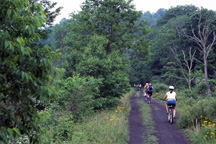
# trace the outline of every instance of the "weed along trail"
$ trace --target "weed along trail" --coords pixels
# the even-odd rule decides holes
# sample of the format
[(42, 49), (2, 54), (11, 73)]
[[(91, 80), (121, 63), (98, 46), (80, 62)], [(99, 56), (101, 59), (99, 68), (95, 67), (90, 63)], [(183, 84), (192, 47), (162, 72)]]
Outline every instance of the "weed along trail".
[[(139, 106), (137, 102), (136, 101), (141, 98), (139, 98), (142, 93), (141, 94), (138, 90), (137, 93), (134, 93), (131, 98), (130, 100), (131, 110), (129, 116), (129, 134), (130, 138), (129, 140), (129, 144), (143, 144), (143, 138), (142, 138), (144, 133), (144, 129), (142, 117), (141, 112), (139, 110)], [(135, 96), (138, 95), (140, 96)]]
[(164, 104), (157, 100), (153, 100), (151, 105), (150, 106), (152, 110), (152, 118), (154, 122), (156, 131), (155, 135), (158, 139), (158, 143), (161, 144), (189, 144), (188, 140), (185, 135), (184, 132), (177, 128), (176, 123), (177, 119), (175, 119), (173, 124), (170, 124), (167, 119), (167, 116), (165, 108), (165, 104)]

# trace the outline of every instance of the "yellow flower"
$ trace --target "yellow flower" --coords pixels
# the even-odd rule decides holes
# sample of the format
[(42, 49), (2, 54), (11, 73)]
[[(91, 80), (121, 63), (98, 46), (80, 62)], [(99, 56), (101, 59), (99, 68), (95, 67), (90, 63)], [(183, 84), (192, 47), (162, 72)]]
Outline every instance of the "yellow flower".
[(200, 115), (200, 119), (201, 118), (204, 116)]
[(117, 120), (120, 120), (120, 118), (117, 118)]
[(115, 110), (116, 114), (118, 111), (119, 110)]
[(212, 124), (212, 127), (215, 127), (215, 124)]
[(207, 121), (204, 121), (205, 126), (207, 123)]
[(209, 132), (206, 133), (209, 134)]
[(110, 119), (110, 121), (113, 121), (115, 119)]

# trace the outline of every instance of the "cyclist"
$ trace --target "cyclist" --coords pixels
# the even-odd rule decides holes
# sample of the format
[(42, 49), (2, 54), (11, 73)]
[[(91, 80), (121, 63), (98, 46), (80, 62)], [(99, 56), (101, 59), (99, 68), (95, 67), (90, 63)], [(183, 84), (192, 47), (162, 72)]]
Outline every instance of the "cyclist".
[(164, 98), (164, 101), (167, 100), (166, 105), (166, 110), (168, 115), (168, 105), (173, 105), (173, 116), (175, 119), (175, 115), (176, 111), (175, 108), (176, 106), (177, 96), (175, 92), (174, 91), (174, 86), (169, 86), (169, 92), (167, 92)]
[(146, 85), (144, 87), (144, 95), (146, 96), (148, 84), (147, 82)]
[(153, 90), (154, 89), (151, 83), (150, 82), (147, 88), (147, 93), (150, 97), (150, 100), (152, 100), (152, 96)]

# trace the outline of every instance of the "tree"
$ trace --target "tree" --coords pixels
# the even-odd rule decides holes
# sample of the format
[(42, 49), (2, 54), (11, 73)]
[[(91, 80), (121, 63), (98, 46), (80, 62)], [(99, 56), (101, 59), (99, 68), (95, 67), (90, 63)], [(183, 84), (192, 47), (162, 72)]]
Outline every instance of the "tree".
[[(215, 13), (212, 11), (208, 11), (204, 9), (202, 9), (200, 10), (199, 19), (197, 23), (197, 30), (196, 32), (194, 27), (191, 27), (192, 31), (192, 35), (191, 35), (184, 33), (183, 35), (189, 39), (197, 43), (199, 47), (199, 51), (203, 54), (203, 60), (204, 72), (205, 80), (207, 91), (208, 94), (211, 95), (211, 92), (208, 80), (207, 61), (209, 54), (210, 53), (212, 48), (216, 43), (216, 37), (215, 33), (216, 29), (215, 22)], [(196, 14), (195, 16), (197, 16)]]
[(21, 136), (21, 134), (27, 135), (29, 139), (29, 143), (38, 143), (40, 133), (38, 133), (40, 129), (39, 122), (38, 111), (34, 103), (39, 102), (46, 101), (55, 94), (53, 87), (49, 83), (52, 78), (50, 75), (50, 71), (57, 72), (57, 70), (53, 68), (53, 61), (57, 56), (56, 52), (51, 52), (49, 47), (27, 47), (34, 41), (39, 40), (40, 35), (36, 33), (41, 26), (45, 23), (45, 15), (40, 4), (37, 2), (30, 4), (30, 2), (25, 0), (16, 1), (16, 0), (5, 0), (0, 2), (1, 17), (0, 20), (0, 43), (1, 47), (0, 58), (0, 99), (0, 132), (1, 130), (0, 139), (0, 143), (16, 143), (16, 138)]
[[(104, 1), (104, 0), (87, 0), (83, 3), (81, 12), (77, 14), (72, 14), (72, 19), (74, 22), (72, 23), (73, 27), (71, 31), (71, 35), (74, 39), (74, 41), (80, 41), (87, 42), (89, 35), (95, 35), (93, 34), (101, 35), (105, 36), (108, 40), (107, 46), (105, 47), (107, 55), (113, 51), (118, 50), (124, 52), (129, 49), (133, 49), (138, 55), (144, 56), (148, 50), (149, 46), (149, 41), (145, 39), (145, 35), (149, 33), (149, 29), (146, 25), (145, 21), (141, 21), (137, 26), (135, 22), (141, 17), (141, 12), (135, 11), (134, 5), (131, 4), (132, 0), (127, 1), (123, 0)], [(87, 43), (79, 43), (85, 45)], [(80, 39), (77, 38), (82, 38)]]
[[(183, 75), (185, 80), (187, 81), (188, 87), (190, 90), (191, 88), (191, 84), (192, 80), (196, 77), (192, 77), (192, 72), (193, 64), (195, 59), (195, 55), (196, 51), (195, 50), (192, 54), (191, 48), (192, 49), (191, 47), (189, 52), (188, 56), (189, 54), (189, 60), (186, 56), (185, 52), (182, 50), (183, 57), (183, 61), (182, 62), (182, 58), (179, 58), (178, 53), (176, 49), (177, 48), (171, 47), (170, 46), (171, 51), (172, 51), (174, 56), (178, 63), (180, 67), (180, 70), (182, 74)], [(185, 71), (186, 68), (186, 73)]]

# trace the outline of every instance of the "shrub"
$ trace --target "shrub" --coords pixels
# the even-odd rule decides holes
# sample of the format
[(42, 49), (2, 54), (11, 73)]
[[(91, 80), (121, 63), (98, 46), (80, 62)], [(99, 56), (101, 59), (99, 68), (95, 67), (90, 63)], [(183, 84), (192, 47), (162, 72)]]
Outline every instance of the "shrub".
[(196, 90), (192, 89), (183, 89), (182, 91), (181, 89), (181, 94), (186, 98), (190, 98), (197, 99), (198, 97), (198, 92), (197, 94)]
[[(50, 143), (62, 143), (63, 141), (67, 141), (67, 140), (72, 138), (72, 136), (74, 129), (74, 123), (73, 119), (72, 114), (67, 112), (65, 113), (57, 113), (54, 115), (47, 115), (47, 111), (43, 112), (42, 112), (41, 116), (43, 120), (44, 126), (46, 126), (42, 128), (43, 130), (44, 135), (41, 135), (41, 139), (40, 143), (45, 143), (43, 144)], [(53, 123), (48, 125), (46, 124), (46, 120), (48, 119), (52, 119), (53, 121)]]
[(153, 84), (154, 89), (155, 90), (153, 91), (158, 93), (160, 90), (160, 92), (163, 91), (168, 91), (169, 87), (168, 85), (161, 83), (155, 83), (157, 84)]
[(215, 115), (216, 111), (216, 102), (215, 98), (211, 98), (207, 99), (204, 99), (199, 101), (195, 103), (191, 106), (190, 105), (185, 108), (184, 113), (182, 113), (180, 119), (178, 121), (178, 125), (182, 128), (186, 128), (195, 125), (196, 119), (198, 122), (199, 123), (203, 123), (201, 122), (205, 120), (208, 121), (214, 121), (216, 117)]
[(95, 97), (98, 96), (99, 91), (98, 86), (101, 82), (101, 79), (96, 79), (92, 77), (88, 77), (72, 76), (74, 77), (70, 77), (65, 80), (59, 81), (57, 82), (57, 86), (60, 90), (59, 91), (59, 96), (57, 100), (57, 104), (60, 106), (55, 106), (55, 108), (61, 108), (61, 110), (69, 110), (73, 115), (74, 119), (78, 119), (83, 116), (91, 114), (95, 107), (97, 107), (100, 103), (99, 104), (95, 102)]

